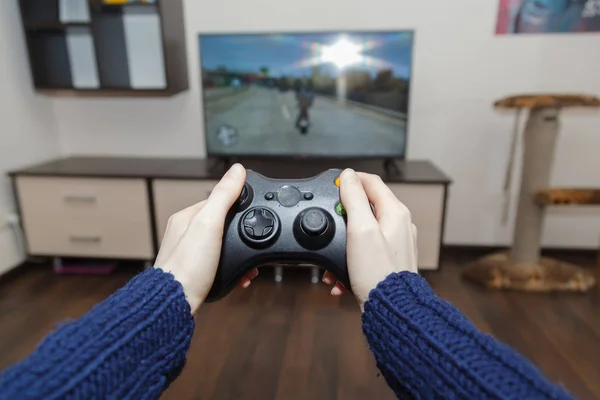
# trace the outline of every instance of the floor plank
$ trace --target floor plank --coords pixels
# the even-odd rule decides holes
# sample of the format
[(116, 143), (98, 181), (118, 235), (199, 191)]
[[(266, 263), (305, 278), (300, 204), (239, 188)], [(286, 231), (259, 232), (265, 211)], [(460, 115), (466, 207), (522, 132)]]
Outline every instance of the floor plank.
[[(164, 395), (163, 399), (345, 399), (394, 399), (393, 394), (379, 375), (361, 330), (360, 313), (351, 297), (332, 298), (324, 286), (309, 284), (309, 272), (305, 270), (287, 272), (281, 285), (272, 281), (269, 271), (265, 270), (248, 291), (235, 291), (222, 301), (202, 307), (197, 317), (197, 325), (185, 370)], [(463, 251), (445, 254), (441, 271), (424, 274), (438, 295), (460, 308), (479, 329), (496, 337), (531, 359), (551, 380), (563, 383), (571, 393), (582, 399), (600, 399), (600, 297), (596, 290), (584, 295), (564, 294), (546, 295), (489, 291), (460, 279), (460, 267), (480, 253)], [(126, 267), (109, 276), (58, 276), (45, 265), (30, 265), (22, 272), (0, 281), (0, 370), (26, 356), (57, 323), (80, 316), (124, 284), (139, 271), (139, 266)], [(578, 255), (573, 261), (593, 266), (595, 259)]]

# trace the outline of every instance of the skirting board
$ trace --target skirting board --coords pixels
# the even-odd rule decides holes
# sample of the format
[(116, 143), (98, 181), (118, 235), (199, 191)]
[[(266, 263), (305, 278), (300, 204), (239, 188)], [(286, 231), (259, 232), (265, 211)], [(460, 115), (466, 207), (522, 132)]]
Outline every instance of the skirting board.
[(19, 248), (13, 232), (10, 228), (5, 226), (5, 227), (0, 228), (0, 276), (17, 267), (25, 260), (21, 250)]

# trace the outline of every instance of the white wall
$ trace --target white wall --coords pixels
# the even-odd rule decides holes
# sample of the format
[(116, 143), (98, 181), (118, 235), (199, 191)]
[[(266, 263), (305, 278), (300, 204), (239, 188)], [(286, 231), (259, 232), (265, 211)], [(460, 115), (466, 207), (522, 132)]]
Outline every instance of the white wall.
[(37, 95), (33, 92), (26, 53), (26, 49), (16, 1), (0, 1), (0, 274), (22, 262), (23, 254), (12, 231), (5, 224), (7, 214), (14, 211), (12, 192), (9, 180), (6, 176), (6, 171), (55, 157), (59, 154), (59, 140), (54, 119), (51, 99)]
[[(270, 0), (187, 0), (185, 4), (191, 91), (171, 99), (54, 99), (62, 146), (66, 153), (163, 156), (205, 156), (198, 73), (199, 65), (196, 36), (197, 32), (326, 30), (345, 29), (416, 29), (416, 37), (413, 89), (411, 104), (408, 159), (431, 159), (455, 180), (451, 193), (445, 241), (451, 244), (508, 244), (512, 235), (512, 227), (501, 224), (503, 197), (501, 188), (513, 124), (513, 115), (492, 110), (493, 101), (506, 95), (527, 92), (552, 91), (586, 92), (600, 95), (600, 81), (596, 72), (600, 70), (599, 35), (546, 35), (522, 37), (494, 36), (497, 1), (467, 0), (402, 0), (372, 0), (367, 3), (356, 0), (309, 0), (290, 2)], [(552, 180), (555, 185), (600, 186), (600, 159), (596, 156), (600, 143), (600, 117), (597, 112), (566, 111)], [(588, 211), (549, 216), (544, 242), (549, 246), (595, 247), (600, 239), (600, 214)]]

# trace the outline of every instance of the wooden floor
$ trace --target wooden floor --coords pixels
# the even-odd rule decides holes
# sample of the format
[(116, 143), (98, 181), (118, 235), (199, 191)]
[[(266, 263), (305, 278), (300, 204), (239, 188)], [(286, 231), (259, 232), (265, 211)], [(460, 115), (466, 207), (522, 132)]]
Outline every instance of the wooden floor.
[[(268, 270), (248, 290), (236, 292), (216, 304), (202, 306), (197, 319), (197, 328), (184, 372), (163, 397), (168, 399), (393, 399), (393, 394), (378, 373), (361, 331), (360, 315), (352, 297), (332, 298), (324, 286), (310, 284), (308, 271), (287, 272), (283, 284), (274, 284)], [(542, 295), (517, 293), (491, 292), (460, 280), (460, 267), (479, 253), (446, 252), (441, 272), (425, 274), (437, 293), (461, 309), (479, 328), (512, 346), (532, 360), (554, 381), (563, 382), (571, 393), (582, 399), (600, 399), (600, 299), (596, 291), (584, 295), (564, 294)], [(76, 318), (121, 286), (136, 272), (136, 268), (124, 269), (108, 277), (74, 276), (55, 276), (46, 266), (29, 266), (26, 271), (0, 280), (0, 370), (28, 354), (56, 324), (68, 318)], [(593, 257), (578, 257), (570, 260), (593, 266)]]

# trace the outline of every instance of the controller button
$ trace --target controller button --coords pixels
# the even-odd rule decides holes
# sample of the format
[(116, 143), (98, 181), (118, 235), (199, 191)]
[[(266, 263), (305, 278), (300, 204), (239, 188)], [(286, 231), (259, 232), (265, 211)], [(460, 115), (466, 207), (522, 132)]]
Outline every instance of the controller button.
[(340, 177), (337, 177), (335, 180), (335, 185), (338, 187), (340, 187)]
[(307, 192), (303, 194), (304, 200), (305, 200), (309, 201), (313, 199), (314, 197), (313, 193)]
[(278, 190), (277, 197), (280, 204), (285, 207), (292, 207), (296, 205), (300, 202), (302, 198), (302, 194), (299, 189), (294, 186), (283, 186)]
[(275, 197), (275, 195), (273, 193), (269, 192), (264, 195), (266, 196), (264, 196), (266, 200), (270, 201), (274, 199)]
[(301, 223), (302, 230), (307, 234), (311, 236), (318, 236), (323, 234), (327, 230), (328, 226), (328, 220), (326, 214), (322, 211), (318, 209), (311, 209), (302, 216)]
[(259, 208), (251, 211), (244, 217), (242, 223), (243, 223), (244, 231), (253, 239), (264, 239), (272, 233), (276, 222), (275, 217), (269, 210)]
[(344, 207), (341, 202), (338, 202), (335, 207), (335, 209), (336, 213), (342, 216), (346, 215), (346, 211)]

